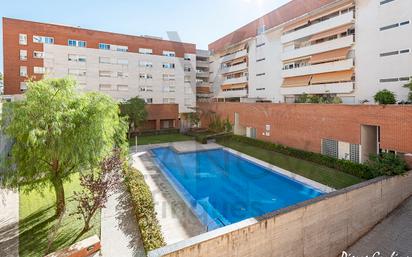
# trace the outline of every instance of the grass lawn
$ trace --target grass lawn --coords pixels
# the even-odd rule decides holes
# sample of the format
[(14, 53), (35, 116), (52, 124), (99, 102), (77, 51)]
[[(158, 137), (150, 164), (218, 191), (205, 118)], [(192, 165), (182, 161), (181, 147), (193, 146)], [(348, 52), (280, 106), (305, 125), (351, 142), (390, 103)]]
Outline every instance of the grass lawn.
[[(23, 193), (21, 189), (19, 194), (20, 200), (20, 208), (19, 212), (20, 217), (19, 226), (20, 231), (19, 240), (19, 249), (20, 257), (24, 257), (28, 256), (32, 257), (43, 256), (47, 247), (47, 237), (48, 233), (53, 227), (57, 220), (54, 216), (55, 212), (54, 206), (55, 202), (54, 189), (46, 188), (40, 192), (34, 191), (28, 194)], [(52, 246), (52, 251), (66, 247), (72, 244), (74, 240), (83, 228), (83, 221), (77, 219), (77, 216), (69, 216), (68, 214), (74, 211), (77, 204), (68, 200), (73, 196), (73, 191), (80, 191), (79, 178), (78, 174), (71, 175), (71, 181), (64, 184), (66, 197), (66, 213), (63, 220), (56, 239)], [(93, 221), (94, 228), (79, 239), (80, 240), (96, 234), (100, 237), (100, 213), (98, 213)]]
[[(143, 136), (139, 136), (137, 137), (137, 141), (138, 145), (158, 144), (161, 143), (175, 142), (182, 141), (193, 140), (193, 137), (192, 137), (177, 133), (173, 134), (168, 134)], [(134, 137), (129, 140), (129, 145), (134, 147), (135, 143), (135, 139)]]
[(288, 156), (280, 153), (263, 149), (243, 143), (229, 140), (219, 140), (219, 144), (220, 144), (246, 154), (292, 172), (336, 189), (344, 188), (363, 181), (362, 179), (343, 172), (339, 171), (307, 161)]

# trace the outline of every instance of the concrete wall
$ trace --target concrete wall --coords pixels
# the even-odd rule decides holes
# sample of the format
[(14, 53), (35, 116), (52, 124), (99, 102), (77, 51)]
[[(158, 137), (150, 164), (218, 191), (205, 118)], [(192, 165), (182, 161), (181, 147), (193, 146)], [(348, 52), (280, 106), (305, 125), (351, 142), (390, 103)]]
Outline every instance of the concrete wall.
[[(351, 105), (293, 104), (249, 103), (198, 103), (198, 107), (204, 110), (204, 113), (215, 112), (224, 119), (228, 117), (234, 125), (234, 113), (239, 113), (240, 125), (244, 127), (252, 127), (257, 129), (257, 139), (264, 140), (314, 152), (321, 152), (321, 139), (332, 139), (353, 144), (361, 144), (361, 125), (367, 125), (380, 126), (381, 136), (381, 148), (402, 153), (412, 153), (412, 110), (412, 106), (405, 106)], [(204, 114), (201, 126), (207, 127), (209, 119)], [(269, 135), (264, 133), (266, 125), (270, 125), (271, 130)]]
[(329, 257), (337, 256), (344, 250), (356, 241), (412, 194), (412, 171), (408, 175), (386, 178), (379, 178), (349, 188), (334, 192), (322, 197), (282, 210), (272, 213), (258, 219), (255, 223), (247, 225), (234, 225), (229, 228), (224, 228), (194, 238), (189, 241), (176, 244), (151, 252), (149, 256), (187, 257), (208, 256), (220, 257), (234, 256), (239, 257), (243, 256), (254, 257), (270, 256), (275, 257), (279, 256), (298, 257)]

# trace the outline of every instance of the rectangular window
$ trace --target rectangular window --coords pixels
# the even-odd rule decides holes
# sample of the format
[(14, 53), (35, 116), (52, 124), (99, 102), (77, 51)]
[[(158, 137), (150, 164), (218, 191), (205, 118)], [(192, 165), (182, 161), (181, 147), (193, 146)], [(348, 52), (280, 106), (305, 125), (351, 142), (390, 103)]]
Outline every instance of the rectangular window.
[(68, 75), (73, 76), (81, 77), (85, 77), (86, 75), (86, 70), (82, 69), (69, 69), (68, 71)]
[(393, 51), (391, 52), (382, 53), (381, 52), (380, 57), (382, 57), (394, 55), (398, 55), (399, 53), (399, 51)]
[(151, 68), (153, 67), (153, 63), (148, 61), (140, 61), (139, 64), (140, 67)]
[(380, 81), (379, 79), (380, 83), (395, 82), (399, 81), (399, 78), (389, 78), (385, 79), (380, 79)]
[(409, 19), (408, 21), (401, 22), (399, 25), (402, 26), (410, 24), (410, 23)]
[(408, 21), (406, 21), (398, 23), (393, 24), (386, 26), (380, 28), (380, 31), (382, 31), (390, 29), (397, 28), (397, 27), (406, 25), (410, 24), (410, 23), (409, 19)]
[(112, 77), (112, 72), (110, 71), (99, 71), (99, 77)]
[(191, 83), (191, 76), (184, 76), (184, 82), (187, 83)]
[(163, 81), (175, 81), (175, 75), (173, 74), (163, 74)]
[(175, 64), (173, 63), (163, 63), (163, 68), (168, 69), (174, 69), (175, 68)]
[(20, 91), (23, 92), (27, 90), (27, 83), (25, 82), (20, 82)]
[(265, 43), (259, 43), (261, 44), (257, 44), (256, 47), (257, 48), (261, 47), (265, 45)]
[(145, 54), (149, 55), (153, 54), (153, 50), (152, 49), (144, 48), (139, 48), (139, 53), (141, 54)]
[(34, 74), (44, 74), (45, 72), (45, 68), (43, 67), (33, 67), (33, 70)]
[(118, 71), (117, 73), (117, 77), (120, 78), (127, 78), (128, 77), (128, 73), (126, 72)]
[(186, 94), (193, 94), (193, 91), (191, 85), (189, 84), (190, 85), (185, 85), (184, 92)]
[(23, 77), (27, 77), (27, 66), (20, 66), (20, 76)]
[(144, 99), (147, 104), (152, 104), (153, 103), (153, 99), (151, 98), (147, 98), (145, 99)]
[(79, 62), (86, 62), (86, 57), (82, 55), (69, 54), (68, 57), (68, 61)]
[(266, 89), (264, 88), (257, 88), (256, 91), (264, 91)]
[(27, 34), (19, 34), (19, 44), (22, 45), (27, 45)]
[(350, 144), (350, 161), (355, 162), (353, 163), (358, 163), (360, 162), (359, 155), (360, 157), (360, 153), (359, 148), (360, 148), (358, 144)]
[(175, 92), (175, 88), (177, 87), (169, 85), (164, 85), (163, 88), (163, 92)]
[(410, 53), (410, 49), (403, 49), (405, 50), (401, 50), (400, 52), (401, 53), (399, 54)]
[(111, 58), (107, 57), (99, 57), (99, 62), (102, 63), (107, 64), (111, 64)]
[(122, 52), (128, 52), (128, 47), (126, 46), (115, 45), (111, 45), (110, 50)]
[(27, 60), (27, 50), (20, 50), (20, 60), (24, 61)]
[(129, 62), (128, 59), (119, 59), (121, 58), (117, 59), (117, 64), (122, 65), (128, 65)]
[(98, 44), (99, 49), (108, 50), (110, 50), (110, 45), (105, 43), (99, 43), (99, 46)]
[(40, 51), (34, 51), (33, 54), (33, 58), (39, 59), (43, 59), (45, 56), (44, 52)]
[(54, 39), (53, 37), (37, 36), (33, 36), (33, 42), (36, 43), (50, 44), (54, 44)]
[(263, 76), (267, 74), (264, 73), (258, 73), (260, 74), (256, 74), (256, 76)]
[(193, 104), (193, 102), (191, 98), (185, 98), (184, 101), (184, 105), (187, 106), (192, 106)]
[(383, 5), (391, 2), (395, 0), (384, 0), (380, 2), (380, 5)]
[(257, 31), (257, 35), (259, 35), (263, 34), (266, 30), (266, 29), (265, 25), (262, 25), (258, 27)]
[(184, 54), (184, 60), (189, 61), (191, 60), (191, 55), (189, 54)]
[(85, 41), (77, 40), (69, 39), (68, 42), (68, 46), (77, 47), (86, 47), (86, 45), (87, 45)]
[(411, 78), (407, 77), (402, 77), (398, 79), (401, 81), (408, 81), (412, 80), (412, 76)]
[(338, 141), (329, 139), (322, 139), (322, 154), (326, 155), (331, 157), (338, 158), (339, 154), (338, 153)]
[(163, 101), (163, 103), (167, 104), (170, 103), (175, 103), (175, 98), (164, 98)]
[(120, 91), (128, 91), (129, 89), (128, 85), (117, 85), (117, 90)]
[(257, 59), (256, 62), (259, 62), (267, 60), (264, 58), (260, 58), (262, 59)]
[(112, 89), (112, 85), (110, 84), (100, 84), (99, 86), (99, 90), (102, 91), (111, 91)]
[(153, 74), (141, 73), (139, 75), (140, 80), (141, 79), (152, 79), (153, 78), (152, 75)]
[(185, 65), (184, 68), (184, 72), (191, 72), (191, 66)]
[(171, 51), (163, 51), (163, 56), (174, 57), (176, 56), (175, 52)]

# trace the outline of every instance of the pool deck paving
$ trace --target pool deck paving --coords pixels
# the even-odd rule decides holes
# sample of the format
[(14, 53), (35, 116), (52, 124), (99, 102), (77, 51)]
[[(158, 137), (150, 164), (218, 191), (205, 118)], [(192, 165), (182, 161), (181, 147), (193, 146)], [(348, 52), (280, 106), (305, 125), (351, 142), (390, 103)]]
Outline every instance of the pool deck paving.
[[(412, 197), (410, 197), (382, 221), (378, 224), (368, 233), (359, 240), (356, 243), (345, 251), (353, 256), (388, 256), (401, 257), (412, 256)], [(375, 254), (379, 251), (380, 255)]]
[(101, 253), (103, 257), (113, 257), (117, 256), (128, 257), (142, 257), (146, 256), (140, 235), (139, 230), (132, 207), (130, 196), (125, 189), (125, 185), (122, 183), (115, 189), (113, 193), (109, 198), (107, 203), (106, 208), (102, 209), (101, 220), (101, 244), (102, 246)]
[(167, 179), (162, 173), (154, 162), (149, 152), (147, 146), (142, 146), (137, 152), (132, 154), (133, 163), (133, 167), (142, 172), (154, 198), (155, 206), (155, 210), (161, 227), (162, 233), (165, 239), (167, 245), (173, 244), (203, 233), (206, 232), (206, 229), (188, 207), (182, 199), (170, 184)]
[(19, 226), (18, 228), (19, 220), (19, 195), (17, 190), (12, 190), (4, 189), (0, 188), (0, 257), (19, 257)]

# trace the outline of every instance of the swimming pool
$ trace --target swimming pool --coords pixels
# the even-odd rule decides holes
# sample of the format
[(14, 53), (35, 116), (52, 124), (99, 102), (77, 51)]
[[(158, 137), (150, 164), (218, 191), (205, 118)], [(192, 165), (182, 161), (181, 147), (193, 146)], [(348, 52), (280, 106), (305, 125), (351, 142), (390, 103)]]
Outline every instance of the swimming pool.
[(211, 230), (241, 221), (248, 218), (255, 217), (320, 196), (324, 192), (283, 175), (232, 153), (224, 149), (220, 149), (186, 153), (179, 153), (168, 147), (151, 149), (156, 162), (168, 180), (205, 226)]

